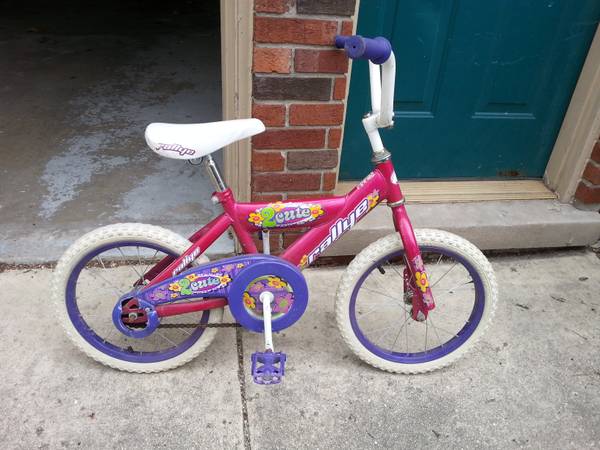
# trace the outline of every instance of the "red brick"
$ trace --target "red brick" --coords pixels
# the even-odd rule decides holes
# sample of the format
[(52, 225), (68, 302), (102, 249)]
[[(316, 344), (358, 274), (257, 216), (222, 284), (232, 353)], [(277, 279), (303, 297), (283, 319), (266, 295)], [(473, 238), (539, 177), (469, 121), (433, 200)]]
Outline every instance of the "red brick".
[(275, 127), (278, 126), (284, 126), (285, 122), (285, 105), (259, 104), (254, 103), (252, 109), (252, 116), (259, 119), (267, 126)]
[(346, 96), (346, 77), (340, 77), (335, 79), (334, 83), (333, 94), (333, 99), (336, 100), (344, 100)]
[(337, 29), (337, 21), (305, 19), (299, 19), (268, 17), (255, 17), (254, 24), (254, 38), (256, 42), (273, 43), (289, 43), (304, 44), (327, 45), (333, 45)]
[(325, 129), (286, 129), (282, 130), (269, 130), (253, 137), (252, 142), (255, 149), (292, 149), (299, 148), (303, 149), (318, 148), (323, 148), (325, 139)]
[(341, 50), (318, 50), (298, 49), (295, 51), (294, 64), (294, 68), (295, 72), (310, 73), (345, 73), (348, 69), (348, 59), (345, 53)]
[(253, 86), (252, 93), (254, 98), (264, 100), (281, 100), (286, 101), (299, 100), (328, 101), (331, 97), (332, 82), (331, 78), (312, 77), (308, 78), (278, 77), (255, 76), (253, 80)]
[(328, 134), (328, 148), (335, 149), (336, 149), (340, 146), (341, 138), (341, 128), (330, 128)]
[(589, 161), (583, 173), (582, 177), (588, 181), (593, 185), (600, 186), (600, 165), (594, 163), (594, 162)]
[(280, 201), (283, 200), (283, 195), (279, 194), (259, 194), (253, 193), (251, 197), (252, 202), (258, 202), (263, 203)]
[(354, 0), (297, 0), (297, 12), (303, 14), (325, 14), (347, 16), (354, 14), (356, 1)]
[(291, 170), (320, 169), (331, 169), (337, 167), (338, 161), (338, 155), (337, 150), (311, 150), (305, 151), (290, 152), (288, 155), (287, 168)]
[(255, 0), (254, 5), (255, 11), (261, 13), (274, 13), (281, 14), (286, 12), (290, 9), (292, 2), (291, 0)]
[(253, 151), (252, 156), (252, 170), (256, 172), (270, 172), (283, 171), (285, 163), (285, 159), (280, 152), (261, 152)]
[(276, 192), (299, 191), (305, 191), (318, 190), (320, 187), (321, 177), (321, 173), (303, 173), (299, 174), (281, 173), (273, 173), (271, 174), (254, 174), (252, 182), (253, 190), (257, 192)]
[(341, 35), (352, 35), (353, 33), (353, 21), (349, 20), (348, 21), (344, 21), (342, 22)]
[(344, 111), (344, 104), (293, 104), (290, 106), (289, 117), (289, 121), (290, 125), (339, 125), (342, 123)]
[(585, 182), (581, 181), (577, 189), (575, 194), (575, 198), (579, 201), (585, 204), (593, 204), (600, 203), (600, 186), (592, 186)]
[(597, 141), (593, 149), (590, 159), (598, 163), (600, 163), (600, 140), (598, 141)]
[(323, 183), (322, 190), (325, 191), (333, 191), (335, 188), (337, 180), (337, 173), (333, 172), (325, 172), (327, 173), (323, 173)]
[(291, 67), (291, 49), (287, 48), (254, 48), (253, 59), (253, 71), (256, 73), (284, 73), (282, 74), (290, 73)]

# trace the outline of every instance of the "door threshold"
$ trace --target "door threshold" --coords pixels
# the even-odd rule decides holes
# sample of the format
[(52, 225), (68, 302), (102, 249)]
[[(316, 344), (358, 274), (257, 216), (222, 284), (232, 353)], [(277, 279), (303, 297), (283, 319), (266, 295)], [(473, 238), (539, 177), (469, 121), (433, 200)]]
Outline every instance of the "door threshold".
[[(499, 181), (495, 180), (465, 181), (400, 181), (400, 185), (408, 203), (452, 203), (499, 200), (528, 200), (557, 199), (556, 194), (546, 187), (542, 180), (507, 180)], [(336, 195), (345, 195), (355, 186), (356, 182), (344, 182), (338, 182), (335, 192)]]

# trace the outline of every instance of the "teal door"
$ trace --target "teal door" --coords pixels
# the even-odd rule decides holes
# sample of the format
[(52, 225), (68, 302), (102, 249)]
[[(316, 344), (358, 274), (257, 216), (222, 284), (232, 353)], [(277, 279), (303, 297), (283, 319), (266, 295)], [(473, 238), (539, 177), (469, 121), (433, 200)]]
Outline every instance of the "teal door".
[[(362, 0), (360, 8), (357, 34), (365, 36), (383, 35), (392, 41), (397, 63), (395, 103), (395, 127), (391, 130), (382, 130), (383, 143), (393, 154), (398, 176), (402, 178), (471, 178), (542, 177), (545, 168), (600, 17), (600, 0)], [(353, 65), (340, 173), (340, 179), (360, 179), (371, 169), (365, 162), (371, 148), (360, 122), (363, 114), (370, 110), (368, 71), (366, 61), (355, 61)]]

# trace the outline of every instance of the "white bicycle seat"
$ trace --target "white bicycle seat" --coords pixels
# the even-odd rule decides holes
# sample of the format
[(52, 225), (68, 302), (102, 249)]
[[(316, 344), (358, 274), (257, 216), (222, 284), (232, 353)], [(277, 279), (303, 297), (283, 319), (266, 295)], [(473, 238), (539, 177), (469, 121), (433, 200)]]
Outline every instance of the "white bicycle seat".
[(160, 155), (168, 158), (189, 160), (205, 156), (231, 143), (260, 133), (265, 130), (264, 124), (259, 119), (252, 118), (195, 124), (184, 124), (152, 123), (146, 127), (145, 138), (148, 145), (152, 150)]

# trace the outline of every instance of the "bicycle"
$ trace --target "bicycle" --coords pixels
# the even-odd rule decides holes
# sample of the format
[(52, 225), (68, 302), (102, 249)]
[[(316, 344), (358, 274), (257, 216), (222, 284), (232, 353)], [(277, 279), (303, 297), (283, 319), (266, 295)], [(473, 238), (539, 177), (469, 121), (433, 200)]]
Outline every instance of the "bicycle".
[[(113, 368), (134, 372), (156, 372), (175, 368), (193, 359), (210, 344), (222, 322), (224, 307), (228, 306), (235, 322), (250, 331), (264, 333), (265, 349), (252, 355), (251, 373), (256, 384), (279, 384), (285, 373), (286, 353), (274, 350), (272, 332), (290, 327), (303, 315), (308, 303), (308, 288), (301, 270), (314, 262), (324, 251), (384, 200), (391, 209), (396, 232), (380, 239), (361, 250), (343, 273), (336, 293), (335, 317), (343, 339), (360, 360), (386, 371), (401, 373), (421, 373), (444, 367), (465, 354), (482, 335), (493, 315), (498, 289), (492, 267), (480, 250), (461, 237), (439, 230), (413, 230), (389, 153), (383, 146), (378, 129), (392, 126), (395, 59), (390, 43), (383, 37), (337, 36), (336, 47), (343, 48), (349, 58), (369, 59), (372, 110), (362, 121), (372, 147), (374, 170), (345, 196), (265, 203), (239, 203), (225, 183), (210, 154), (232, 142), (255, 135), (266, 129), (259, 119), (244, 119), (201, 124), (150, 124), (144, 133), (149, 147), (161, 156), (184, 160), (201, 160), (216, 188), (212, 198), (224, 211), (188, 239), (160, 227), (142, 224), (113, 224), (94, 230), (77, 240), (58, 261), (52, 283), (52, 296), (58, 317), (74, 344), (90, 357)], [(242, 249), (242, 255), (211, 262), (202, 255), (214, 241), (232, 227)], [(307, 230), (278, 257), (269, 254), (269, 230), (300, 228)], [(251, 235), (261, 233), (264, 253), (259, 253)], [(122, 285), (125, 271), (132, 274)]]

